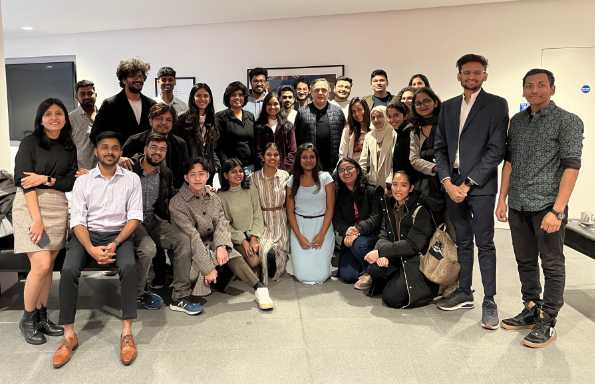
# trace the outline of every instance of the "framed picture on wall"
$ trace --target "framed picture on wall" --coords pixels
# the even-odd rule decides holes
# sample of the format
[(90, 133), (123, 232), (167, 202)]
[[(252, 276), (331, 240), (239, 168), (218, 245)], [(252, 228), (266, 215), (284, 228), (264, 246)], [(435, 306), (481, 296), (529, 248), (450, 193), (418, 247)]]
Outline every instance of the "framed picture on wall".
[[(177, 97), (182, 100), (187, 101), (189, 96), (190, 91), (196, 81), (196, 77), (176, 77), (176, 84), (173, 92), (175, 97)], [(160, 92), (158, 82), (158, 78), (155, 78), (154, 83), (154, 97), (158, 97)]]
[[(303, 77), (309, 82), (318, 78), (325, 78), (331, 83), (331, 92), (338, 77), (344, 76), (345, 69), (345, 65), (318, 65), (316, 66), (286, 67), (267, 67), (269, 78), (268, 80), (270, 89), (275, 91), (285, 85), (293, 85), (293, 82), (298, 78)], [(247, 80), (246, 84), (250, 85), (249, 76), (249, 71), (253, 68), (249, 68), (247, 71)]]

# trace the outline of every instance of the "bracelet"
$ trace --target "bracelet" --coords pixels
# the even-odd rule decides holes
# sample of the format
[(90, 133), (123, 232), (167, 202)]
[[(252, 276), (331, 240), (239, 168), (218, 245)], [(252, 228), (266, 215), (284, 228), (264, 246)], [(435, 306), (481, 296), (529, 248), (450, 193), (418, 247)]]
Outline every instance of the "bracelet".
[(112, 242), (116, 245), (116, 249), (117, 248), (122, 244), (116, 239), (115, 238)]

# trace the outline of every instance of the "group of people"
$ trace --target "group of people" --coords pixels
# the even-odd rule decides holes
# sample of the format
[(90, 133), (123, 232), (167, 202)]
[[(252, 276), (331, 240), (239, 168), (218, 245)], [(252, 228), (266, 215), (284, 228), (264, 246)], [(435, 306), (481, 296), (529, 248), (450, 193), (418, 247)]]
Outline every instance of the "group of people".
[[(141, 94), (150, 66), (139, 59), (123, 60), (116, 71), (122, 91), (95, 108), (96, 94), (92, 81), (80, 80), (75, 87), (79, 107), (69, 114), (61, 100), (50, 98), (38, 105), (34, 132), (22, 140), (15, 161), (15, 183), (19, 186), (14, 205), (15, 253), (26, 253), (32, 265), (24, 289), (24, 313), (19, 326), (27, 343), (44, 344), (47, 336), (65, 335), (52, 358), (56, 369), (67, 363), (79, 344), (74, 328), (80, 273), (90, 263), (115, 266), (121, 283), (122, 329), (119, 359), (128, 366), (138, 355), (131, 328), (138, 308), (159, 309), (164, 300), (150, 289), (166, 284), (165, 255), (169, 256), (173, 272), (170, 309), (192, 315), (200, 314), (211, 290), (224, 291), (234, 276), (249, 286), (261, 311), (274, 309), (267, 287), (287, 272), (304, 284), (322, 284), (332, 275), (332, 255), (338, 255), (337, 278), (371, 295), (381, 295), (385, 305), (404, 309), (436, 302), (438, 308), (448, 311), (473, 307), (472, 274), (476, 244), (484, 294), (481, 325), (487, 329), (532, 329), (522, 342), (529, 347), (544, 347), (555, 339), (555, 320), (563, 303), (564, 277), (563, 241), (567, 207), (580, 168), (583, 134), (582, 120), (550, 101), (555, 90), (553, 74), (545, 69), (531, 69), (522, 79), (523, 94), (531, 106), (509, 119), (506, 99), (483, 91), (488, 63), (482, 55), (466, 54), (457, 61), (457, 76), (464, 93), (442, 103), (425, 76), (417, 73), (396, 97), (387, 92), (388, 74), (382, 69), (370, 73), (371, 96), (350, 98), (352, 79), (338, 77), (332, 91), (328, 80), (321, 78), (308, 83), (303, 79), (270, 91), (266, 68), (250, 70), (250, 90), (239, 81), (231, 82), (222, 96), (226, 109), (215, 113), (211, 89), (205, 82), (193, 85), (186, 104), (173, 95), (177, 73), (167, 66), (157, 72), (161, 93), (157, 102)], [(494, 243), (494, 210), (499, 221), (509, 221), (520, 278), (523, 308), (518, 315), (500, 321), (496, 301), (496, 249)], [(447, 295), (420, 272), (420, 255), (425, 253), (436, 227), (445, 222), (456, 243), (461, 269), (457, 289)], [(60, 326), (48, 319), (47, 309), (54, 259), (65, 245), (66, 253), (60, 281)], [(538, 257), (546, 277), (543, 295), (539, 277)], [(498, 199), (498, 165), (504, 160)], [(69, 203), (64, 192), (73, 191)]]

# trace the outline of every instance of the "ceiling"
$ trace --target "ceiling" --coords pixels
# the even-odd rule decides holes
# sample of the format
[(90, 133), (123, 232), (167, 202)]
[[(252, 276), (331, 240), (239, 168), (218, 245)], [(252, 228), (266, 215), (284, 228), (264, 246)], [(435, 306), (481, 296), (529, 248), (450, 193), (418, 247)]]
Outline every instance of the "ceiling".
[[(81, 0), (1, 0), (5, 37), (12, 38), (41, 36), (49, 34), (67, 34), (131, 29), (169, 27), (205, 24), (250, 21), (372, 12), (404, 10), (490, 3), (509, 2), (517, 0), (278, 0), (109, 0), (89, 1)], [(22, 30), (24, 26), (33, 27), (31, 31)]]

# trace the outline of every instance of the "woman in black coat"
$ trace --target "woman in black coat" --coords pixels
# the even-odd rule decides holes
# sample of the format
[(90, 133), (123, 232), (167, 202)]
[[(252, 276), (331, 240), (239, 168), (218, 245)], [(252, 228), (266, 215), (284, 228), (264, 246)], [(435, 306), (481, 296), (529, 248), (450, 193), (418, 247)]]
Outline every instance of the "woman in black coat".
[(357, 161), (349, 158), (344, 158), (339, 161), (337, 168), (337, 188), (333, 221), (333, 226), (340, 244), (340, 254), (338, 276), (344, 283), (353, 283), (357, 281), (355, 288), (360, 289), (369, 289), (369, 275), (365, 273), (368, 265), (364, 260), (364, 256), (373, 249), (377, 239), (377, 234), (380, 223), (380, 201), (382, 194), (382, 189), (366, 184), (362, 170)]
[(419, 270), (420, 254), (426, 252), (428, 246), (435, 229), (429, 210), (422, 205), (418, 198), (418, 194), (413, 191), (414, 187), (411, 178), (403, 171), (397, 171), (393, 177), (390, 196), (382, 200), (382, 222), (378, 241), (374, 250), (368, 253), (364, 259), (370, 264), (368, 270), (372, 279), (372, 285), (369, 291), (369, 295), (382, 294), (383, 302), (388, 306), (396, 308), (403, 308), (421, 306), (429, 303), (438, 291), (438, 286), (427, 280)]
[(206, 83), (197, 83), (192, 88), (189, 94), (188, 105), (188, 111), (180, 115), (176, 121), (173, 129), (173, 133), (178, 136), (183, 138), (186, 142), (191, 160), (200, 157), (205, 159), (210, 176), (208, 182), (210, 184), (214, 175), (220, 170), (220, 162), (216, 150), (219, 139), (219, 133), (215, 125), (215, 114), (211, 89)]

